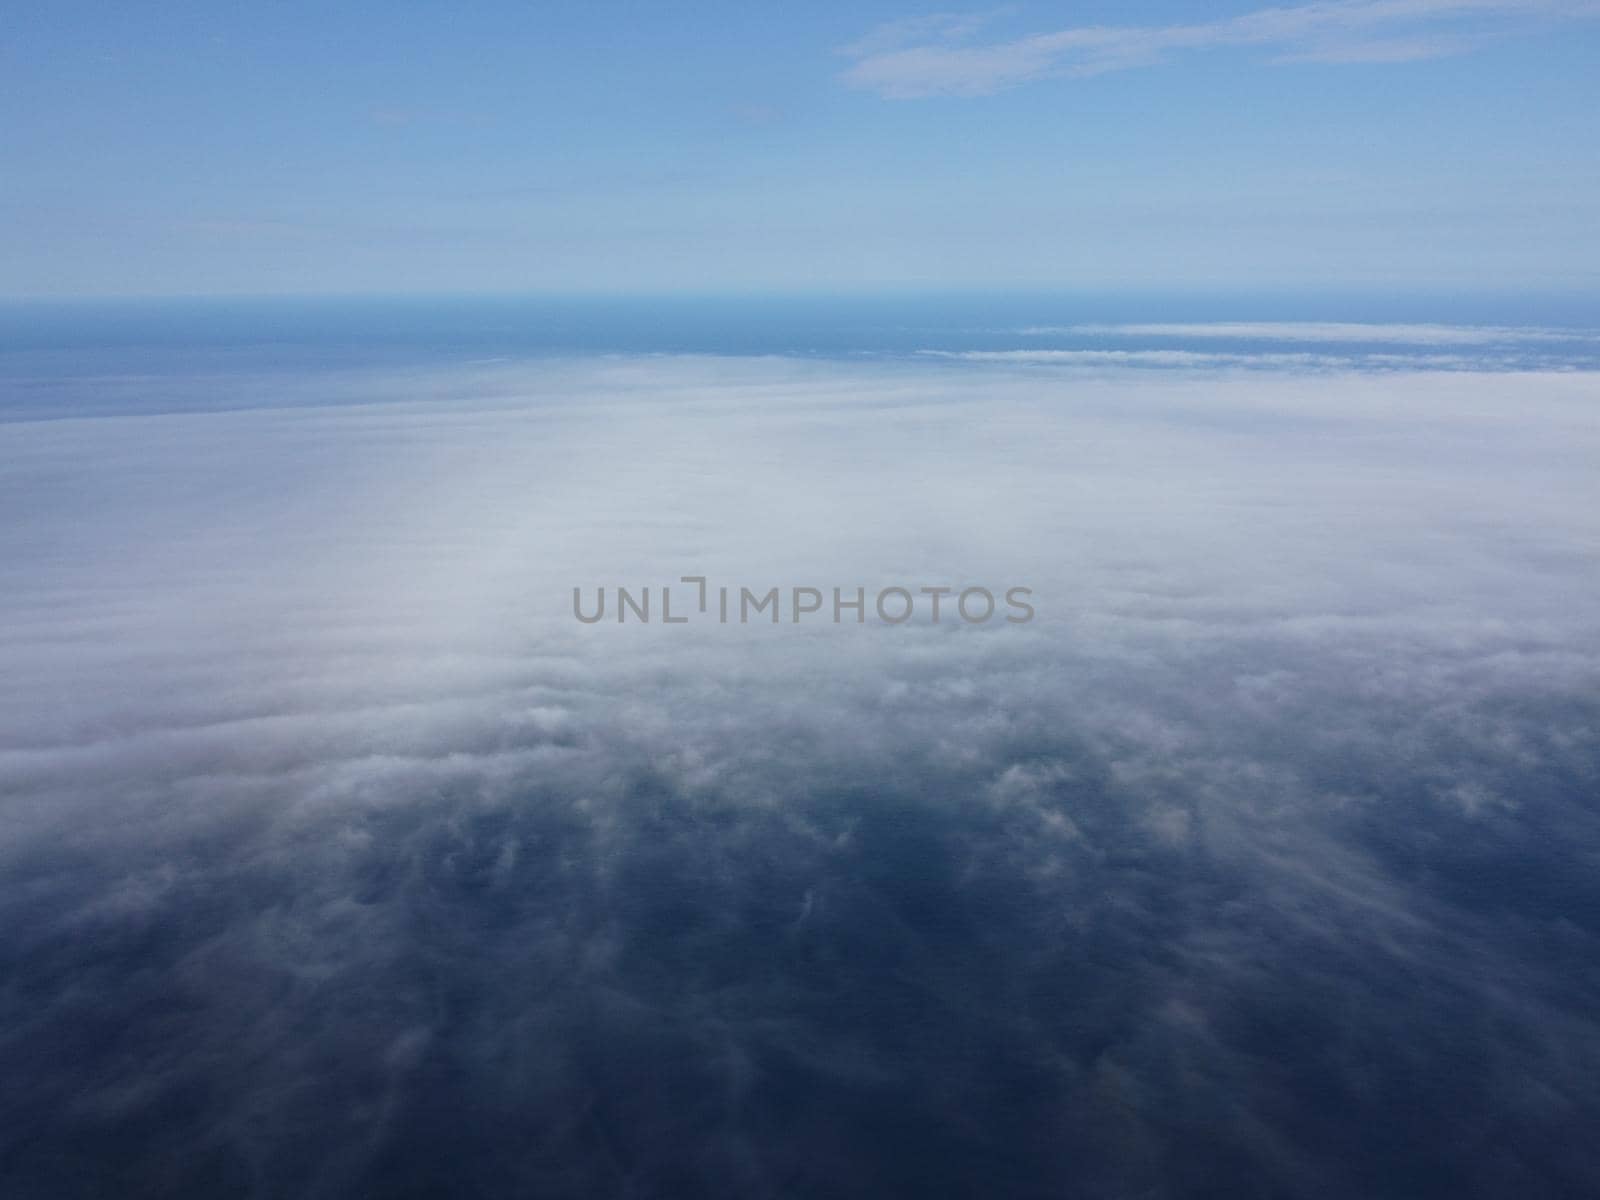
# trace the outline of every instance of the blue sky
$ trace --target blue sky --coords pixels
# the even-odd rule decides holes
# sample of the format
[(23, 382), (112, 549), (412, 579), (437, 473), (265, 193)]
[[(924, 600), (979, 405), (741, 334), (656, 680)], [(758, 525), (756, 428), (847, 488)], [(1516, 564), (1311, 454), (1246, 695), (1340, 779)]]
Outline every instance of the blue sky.
[(1071, 287), (1589, 289), (1600, 283), (1600, 70), (1600, 5), (1539, 0), (1330, 0), (1314, 5), (1028, 4), (939, 12), (909, 4), (388, 3), (14, 4), (0, 24), (0, 295), (73, 295), (1030, 286)]

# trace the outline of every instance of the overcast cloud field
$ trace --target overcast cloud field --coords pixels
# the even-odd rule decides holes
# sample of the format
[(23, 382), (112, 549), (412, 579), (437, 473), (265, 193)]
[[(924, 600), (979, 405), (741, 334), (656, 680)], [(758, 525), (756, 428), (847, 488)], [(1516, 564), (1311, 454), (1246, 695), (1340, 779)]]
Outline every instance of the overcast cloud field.
[[(437, 1196), (1583, 1196), (1600, 1188), (1600, 391), (1590, 333), (1519, 325), (1145, 322), (906, 333), (894, 353), (445, 353), (408, 359), (186, 345), (147, 331), (70, 348), (21, 338), (0, 375), (0, 1168), (6, 1197)], [(881, 620), (871, 597), (892, 587), (1030, 588), (1031, 621), (933, 619)], [(783, 589), (781, 619), (714, 620), (718, 586)], [(789, 588), (862, 587), (865, 616), (791, 615)], [(615, 620), (616, 587), (655, 594), (651, 621)], [(592, 625), (573, 612), (605, 587), (614, 607)], [(709, 616), (681, 576), (708, 579)], [(661, 622), (665, 585), (687, 623)]]

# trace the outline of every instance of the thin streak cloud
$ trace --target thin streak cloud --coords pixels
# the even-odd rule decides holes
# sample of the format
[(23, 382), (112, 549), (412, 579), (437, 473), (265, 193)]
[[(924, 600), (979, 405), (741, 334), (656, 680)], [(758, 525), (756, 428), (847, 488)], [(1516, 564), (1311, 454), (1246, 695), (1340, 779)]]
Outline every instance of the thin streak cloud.
[(1118, 337), (1345, 343), (1383, 343), (1417, 346), (1447, 346), (1600, 341), (1600, 333), (1591, 330), (1514, 326), (1459, 326), (1417, 323), (1318, 322), (1137, 322), (1115, 324), (1093, 323), (1064, 326), (1030, 326), (1019, 331), (1026, 335), (1074, 335)]
[(1364, 62), (1375, 63), (1411, 61), (1469, 52), (1490, 37), (1548, 22), (1587, 19), (1600, 15), (1600, 4), (1554, 0), (1329, 0), (1300, 6), (1270, 8), (1211, 22), (1157, 26), (1079, 26), (983, 44), (968, 40), (979, 26), (948, 16), (882, 26), (839, 52), (857, 60), (844, 74), (845, 82), (892, 99), (986, 95), (1048, 77), (1085, 77), (1156, 64), (1179, 52), (1248, 47), (1277, 51), (1276, 61)]

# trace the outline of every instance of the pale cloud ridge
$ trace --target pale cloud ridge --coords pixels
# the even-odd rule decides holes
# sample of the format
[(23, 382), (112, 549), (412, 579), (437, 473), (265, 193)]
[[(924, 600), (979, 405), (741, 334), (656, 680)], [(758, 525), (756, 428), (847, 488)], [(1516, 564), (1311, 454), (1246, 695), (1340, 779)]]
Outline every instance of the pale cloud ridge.
[(1252, 46), (1277, 51), (1276, 60), (1338, 63), (1411, 61), (1469, 52), (1491, 37), (1534, 23), (1592, 18), (1600, 14), (1600, 3), (1556, 0), (1327, 0), (1317, 3), (1264, 9), (1221, 20), (1162, 26), (1081, 26), (978, 45), (969, 40), (983, 22), (946, 15), (882, 26), (839, 52), (857, 61), (843, 74), (847, 83), (897, 100), (945, 95), (985, 95), (1049, 76), (1084, 77), (1155, 64), (1178, 52)]
[(1464, 326), (1422, 323), (1224, 321), (1218, 322), (1094, 323), (1065, 326), (1031, 326), (1018, 331), (1027, 335), (1063, 335), (1310, 342), (1379, 343), (1456, 346), (1532, 342), (1585, 342), (1600, 339), (1600, 332), (1590, 330), (1518, 326)]

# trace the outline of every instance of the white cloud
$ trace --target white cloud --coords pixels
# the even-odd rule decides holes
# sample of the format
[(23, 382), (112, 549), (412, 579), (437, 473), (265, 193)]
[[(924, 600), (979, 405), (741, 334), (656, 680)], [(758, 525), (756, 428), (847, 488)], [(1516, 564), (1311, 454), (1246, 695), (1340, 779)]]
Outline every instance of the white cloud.
[(1600, 6), (1588, 0), (1328, 0), (1319, 3), (1265, 9), (1221, 20), (1162, 26), (1081, 26), (982, 44), (970, 40), (978, 27), (940, 16), (922, 38), (916, 25), (886, 26), (840, 51), (857, 60), (844, 74), (849, 84), (900, 99), (944, 95), (982, 95), (1050, 76), (1088, 76), (1150, 65), (1179, 52), (1250, 46), (1275, 51), (1280, 61), (1401, 62), (1467, 52), (1487, 36), (1540, 23), (1600, 16)]
[(1344, 322), (1223, 322), (1178, 322), (1090, 323), (1067, 326), (1030, 326), (1017, 331), (1030, 336), (1076, 335), (1106, 337), (1283, 341), (1310, 343), (1366, 343), (1417, 346), (1479, 346), (1527, 343), (1585, 343), (1600, 340), (1600, 331), (1522, 326), (1468, 326), (1433, 324)]
[(857, 41), (839, 48), (839, 53), (853, 57), (864, 57), (901, 49), (909, 45), (955, 43), (973, 35), (993, 18), (993, 13), (972, 14), (932, 14), (920, 17), (904, 18), (879, 25)]
[[(261, 1172), (271, 1195), (400, 1194), (424, 1167), (551, 1196), (606, 1194), (621, 1157), (633, 1182), (669, 1178), (745, 1193), (884, 1194), (882, 1147), (847, 1114), (892, 1106), (897, 1126), (984, 1141), (967, 1192), (982, 1192), (999, 1147), (1016, 1173), (1115, 1197), (1157, 1152), (1181, 1160), (1223, 1150), (1290, 1193), (1293, 1161), (1346, 1195), (1346, 1148), (1393, 1111), (1431, 1112), (1415, 1081), (1453, 1085), (1450, 1120), (1409, 1130), (1405, 1151), (1479, 1167), (1459, 1125), (1539, 1124), (1527, 1096), (1562, 1095), (1576, 1124), (1600, 1105), (1600, 1044), (1569, 964), (1595, 958), (1584, 909), (1545, 889), (1516, 911), (1519, 880), (1590, 880), (1597, 626), (1591, 553), (1600, 529), (1594, 374), (1217, 375), (1185, 357), (1169, 372), (1050, 373), (995, 362), (825, 363), (661, 357), (266, 379), (132, 380), (170, 410), (118, 403), (114, 380), (76, 380), (95, 400), (69, 419), (10, 419), (0, 483), (0, 967), (0, 1100), (10, 1175), (41, 1196), (62, 1162), (105, 1164), (148, 1193), (218, 1195), (216, 1162)], [(690, 571), (751, 583), (1014, 580), (1036, 587), (1040, 618), (1028, 628), (578, 627), (568, 612), (574, 582), (657, 583)], [(1260, 1062), (1386, 1086), (1338, 1090), (1333, 1137), (1309, 1136), (1260, 1076)], [(1552, 1151), (1513, 1164), (1528, 1193), (1585, 1165)], [(1494, 913), (1473, 911), (1460, 883), (1497, 875)], [(1025, 1070), (1031, 1111), (971, 1102), (1012, 1088)], [(1262, 1039), (1312, 1010), (1319, 1038)], [(183, 411), (186, 387), (213, 397), (210, 411)], [(817, 1115), (794, 1125), (795, 1087)]]

